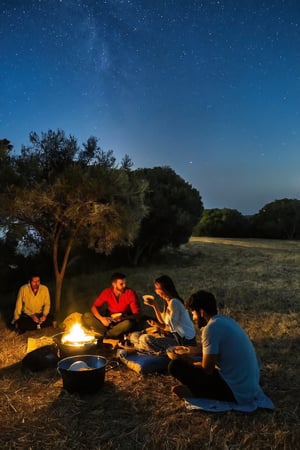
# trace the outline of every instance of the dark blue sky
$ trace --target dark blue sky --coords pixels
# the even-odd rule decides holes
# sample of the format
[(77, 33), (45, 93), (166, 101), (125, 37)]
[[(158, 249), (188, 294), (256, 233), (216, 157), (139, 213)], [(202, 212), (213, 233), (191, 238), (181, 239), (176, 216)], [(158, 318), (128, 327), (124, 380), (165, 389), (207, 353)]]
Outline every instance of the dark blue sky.
[(0, 0), (0, 50), (1, 54), (0, 89), (0, 138), (8, 138), (17, 150), (28, 143), (29, 133), (60, 129), (75, 136), (80, 144), (92, 135), (97, 137), (103, 150), (112, 149), (118, 160), (128, 153), (136, 168), (168, 165), (200, 192), (205, 208), (234, 208), (245, 214), (255, 213), (267, 203), (280, 198), (300, 198), (300, 1), (296, 0), (97, 0)]

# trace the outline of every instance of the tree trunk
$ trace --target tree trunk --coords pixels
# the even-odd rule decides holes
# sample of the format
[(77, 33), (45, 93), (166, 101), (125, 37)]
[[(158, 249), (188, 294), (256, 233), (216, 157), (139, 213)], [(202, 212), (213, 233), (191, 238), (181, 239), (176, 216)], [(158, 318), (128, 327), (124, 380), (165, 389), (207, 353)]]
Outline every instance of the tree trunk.
[(56, 275), (56, 279), (55, 296), (55, 309), (56, 315), (60, 310), (61, 299), (62, 285), (63, 281), (63, 277), (61, 273), (59, 273), (57, 277)]
[(55, 314), (59, 313), (61, 304), (61, 297), (63, 281), (72, 246), (74, 238), (74, 234), (69, 240), (63, 257), (62, 263), (60, 268), (59, 266), (58, 255), (59, 244), (59, 240), (61, 232), (59, 228), (55, 234), (53, 245), (53, 262), (55, 277), (56, 284), (55, 295)]

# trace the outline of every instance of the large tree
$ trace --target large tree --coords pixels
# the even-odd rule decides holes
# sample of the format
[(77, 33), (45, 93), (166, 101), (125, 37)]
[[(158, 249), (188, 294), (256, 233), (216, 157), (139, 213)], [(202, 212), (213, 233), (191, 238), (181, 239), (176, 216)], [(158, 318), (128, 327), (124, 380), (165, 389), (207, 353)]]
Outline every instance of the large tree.
[(26, 226), (26, 239), (37, 241), (39, 246), (47, 246), (51, 248), (56, 285), (55, 298), (55, 309), (58, 313), (60, 308), (62, 285), (71, 251), (76, 251), (76, 246), (85, 243), (97, 251), (107, 254), (117, 245), (130, 245), (139, 231), (140, 223), (146, 212), (144, 204), (144, 195), (147, 184), (139, 179), (129, 170), (131, 163), (129, 157), (125, 156), (121, 165), (117, 165), (112, 151), (105, 152), (98, 146), (96, 138), (90, 137), (80, 150), (74, 137), (67, 137), (62, 130), (54, 131), (50, 130), (40, 136), (35, 133), (30, 134), (31, 147), (22, 147), (21, 154), (16, 160), (16, 168), (20, 182), (15, 191), (15, 196), (11, 211), (11, 219)]
[(1, 158), (8, 155), (8, 154), (13, 148), (13, 146), (9, 140), (5, 138), (1, 139), (0, 140), (0, 158)]
[(276, 239), (300, 239), (300, 200), (283, 198), (284, 199), (276, 200), (267, 204), (253, 217), (252, 221), (253, 231), (257, 237)]
[(199, 222), (195, 227), (193, 231), (193, 236), (229, 237), (244, 237), (248, 236), (249, 230), (249, 221), (238, 210), (226, 208), (221, 209), (216, 208), (212, 209), (205, 209)]
[(10, 201), (9, 195), (11, 185), (12, 185), (16, 182), (15, 176), (13, 160), (11, 153), (13, 149), (13, 146), (8, 139), (4, 138), (5, 139), (0, 139), (0, 222), (2, 226), (5, 226), (7, 217), (7, 207)]
[(134, 241), (134, 245), (129, 248), (131, 262), (136, 264), (142, 259), (147, 260), (163, 248), (167, 246), (179, 247), (179, 245), (187, 242), (192, 233), (193, 228), (200, 218), (203, 210), (203, 205), (199, 192), (177, 174), (171, 167), (161, 167), (138, 169), (136, 173), (140, 180), (147, 180), (149, 186), (146, 193), (145, 202), (148, 208), (148, 213), (142, 221), (140, 231), (137, 237)]

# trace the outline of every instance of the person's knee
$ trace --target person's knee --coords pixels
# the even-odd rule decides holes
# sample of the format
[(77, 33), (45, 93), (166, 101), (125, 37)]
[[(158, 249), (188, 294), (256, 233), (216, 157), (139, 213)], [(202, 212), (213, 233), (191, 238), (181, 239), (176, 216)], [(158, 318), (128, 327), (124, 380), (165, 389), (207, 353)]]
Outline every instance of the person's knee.
[(176, 364), (173, 364), (177, 361), (175, 360), (170, 360), (170, 361), (168, 365), (168, 370), (169, 374), (173, 375), (174, 371), (174, 366), (176, 366)]
[(106, 327), (97, 319), (96, 319), (92, 313), (88, 312), (84, 313), (83, 314), (81, 320), (82, 325), (86, 328), (98, 333), (102, 335), (105, 335), (106, 331)]
[(111, 328), (109, 330), (106, 334), (107, 334), (107, 337), (114, 338), (119, 338), (125, 334), (126, 334), (132, 331), (132, 321), (127, 319), (125, 320), (120, 322), (115, 325)]
[(82, 314), (81, 320), (82, 324), (88, 326), (93, 322), (94, 317), (90, 312), (86, 312)]
[(84, 320), (88, 319), (92, 317), (92, 314), (90, 312), (86, 312), (82, 314), (82, 320)]
[(134, 327), (134, 322), (130, 320), (126, 319), (120, 323), (121, 327), (119, 328), (121, 329), (123, 333), (127, 333), (131, 331), (133, 331)]

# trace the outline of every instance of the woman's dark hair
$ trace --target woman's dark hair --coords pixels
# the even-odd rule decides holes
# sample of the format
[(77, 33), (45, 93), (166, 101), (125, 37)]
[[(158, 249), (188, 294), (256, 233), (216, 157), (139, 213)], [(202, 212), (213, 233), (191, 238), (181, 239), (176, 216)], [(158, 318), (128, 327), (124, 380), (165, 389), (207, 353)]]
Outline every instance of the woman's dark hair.
[(163, 290), (165, 294), (171, 298), (175, 298), (179, 299), (182, 303), (184, 303), (183, 299), (180, 297), (171, 278), (170, 277), (166, 275), (162, 275), (154, 280), (154, 283), (158, 283), (160, 286), (161, 290)]
[(217, 305), (216, 300), (213, 294), (204, 290), (199, 290), (191, 295), (187, 300), (186, 303), (186, 307), (191, 311), (200, 311), (200, 309), (202, 309), (208, 313), (208, 314), (213, 315), (217, 314)]

